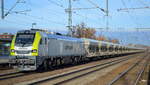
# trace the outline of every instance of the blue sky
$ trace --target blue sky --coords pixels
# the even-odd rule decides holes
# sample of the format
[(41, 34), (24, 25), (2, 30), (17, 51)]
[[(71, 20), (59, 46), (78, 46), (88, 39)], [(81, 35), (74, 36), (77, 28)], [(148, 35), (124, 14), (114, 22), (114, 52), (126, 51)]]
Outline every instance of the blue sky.
[[(37, 23), (38, 24), (34, 27), (37, 28), (42, 28), (54, 31), (66, 32), (67, 30), (66, 25), (67, 27), (68, 19), (68, 15), (65, 11), (66, 8), (67, 10), (68, 4), (68, 0), (19, 0), (22, 2), (26, 2), (24, 3), (18, 3), (16, 7), (12, 10), (11, 14), (7, 16), (4, 20), (0, 19), (0, 25), (1, 33), (4, 32), (10, 32), (14, 33), (18, 30), (31, 28), (31, 24), (33, 23)], [(117, 36), (116, 38), (122, 39), (122, 36), (123, 36), (127, 35), (125, 31), (132, 31), (132, 33), (128, 32), (129, 36), (125, 38), (122, 40), (127, 42), (125, 43), (137, 43), (137, 40), (135, 40), (130, 36), (133, 36), (133, 32), (135, 37), (136, 35), (139, 39), (138, 43), (141, 44), (143, 40), (147, 41), (143, 44), (149, 45), (150, 41), (149, 42), (147, 38), (149, 38), (150, 36), (146, 35), (142, 32), (141, 31), (142, 38), (139, 38), (138, 32), (135, 32), (135, 28), (149, 28), (150, 26), (149, 22), (150, 20), (150, 9), (146, 9), (130, 10), (127, 12), (122, 11), (118, 12), (117, 9), (124, 8), (134, 8), (150, 6), (150, 0), (108, 0), (109, 2), (109, 18), (108, 16), (109, 22), (109, 31), (123, 31), (124, 33), (123, 32), (121, 37), (118, 32), (118, 36), (112, 32), (110, 37), (114, 35)], [(106, 18), (105, 13), (104, 13), (98, 9), (90, 9), (88, 10), (74, 10), (73, 13), (73, 25), (80, 24), (78, 23), (85, 22), (89, 27), (100, 28), (105, 28), (106, 26)], [(95, 7), (90, 3), (87, 1), (89, 0), (72, 0), (73, 9), (74, 8), (86, 8)], [(4, 0), (5, 2), (5, 13), (14, 5), (17, 0)], [(95, 3), (100, 7), (104, 9), (106, 8), (106, 0), (90, 0)], [(14, 11), (22, 11), (24, 10), (32, 10), (23, 14), (15, 14)], [(107, 33), (102, 33), (107, 36)], [(144, 39), (142, 40), (140, 42), (140, 39)]]

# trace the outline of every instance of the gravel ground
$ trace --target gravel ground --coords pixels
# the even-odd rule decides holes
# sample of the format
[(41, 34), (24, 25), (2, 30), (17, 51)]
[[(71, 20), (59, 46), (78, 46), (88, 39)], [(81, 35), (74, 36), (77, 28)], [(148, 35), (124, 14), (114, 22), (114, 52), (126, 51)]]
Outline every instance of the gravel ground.
[[(133, 59), (130, 59), (129, 61), (122, 65), (117, 68), (113, 69), (110, 73), (109, 71), (106, 75), (101, 76), (98, 78), (87, 84), (88, 85), (107, 85), (108, 83), (109, 82), (119, 74), (129, 67), (130, 66), (135, 62), (140, 59), (142, 58), (137, 57)], [(122, 85), (129, 85), (127, 84), (119, 84)], [(139, 56), (143, 56), (141, 53)]]
[(134, 85), (135, 81), (138, 76), (139, 71), (141, 71), (141, 70), (144, 66), (145, 63), (148, 58), (146, 58), (143, 60), (132, 69), (126, 74), (124, 75), (126, 76), (124, 76), (115, 83), (114, 85)]
[[(69, 67), (59, 69), (53, 70), (46, 72), (40, 73), (36, 73), (29, 75), (20, 77), (7, 80), (0, 81), (0, 85), (12, 85), (13, 84), (22, 82), (27, 81), (33, 80), (39, 78), (50, 76), (57, 74), (58, 74), (72, 70), (73, 70), (87, 66), (92, 65), (98, 64), (99, 63), (103, 63), (109, 60), (113, 60), (111, 59), (106, 59), (108, 60), (103, 60), (92, 62), (86, 64), (80, 65)], [(116, 57), (115, 59), (117, 59)]]
[[(65, 85), (85, 85), (89, 84), (90, 85), (94, 85), (95, 81), (95, 79), (99, 79), (98, 78), (103, 76), (106, 75), (108, 75), (106, 74), (112, 71), (112, 70), (121, 66), (131, 61), (131, 62), (135, 61), (139, 59), (138, 57), (130, 59), (129, 60), (116, 65), (111, 66), (107, 68), (105, 68), (99, 71), (93, 73), (79, 78), (74, 80), (72, 80), (69, 82), (62, 84)], [(42, 85), (50, 85), (50, 84), (47, 80), (47, 82), (42, 83)], [(99, 84), (95, 84), (98, 85), (104, 85), (100, 83), (97, 83)], [(139, 54), (135, 56), (141, 56)], [(94, 83), (90, 83), (93, 81), (94, 81)]]
[(4, 70), (5, 69), (1, 70), (0, 69), (0, 74), (3, 74), (11, 72), (16, 72), (18, 70), (14, 69), (10, 69)]
[(139, 85), (150, 85), (150, 61), (144, 72), (138, 84)]
[[(85, 64), (79, 65), (68, 67), (57, 69), (45, 72), (40, 73), (36, 73), (29, 75), (24, 76), (16, 78), (5, 80), (0, 81), (0, 85), (11, 85), (17, 83), (24, 82), (25, 81), (29, 81), (40, 78), (50, 76), (57, 74), (58, 74), (72, 70), (73, 70), (87, 66), (94, 65), (99, 63), (103, 63), (114, 59), (104, 59), (106, 60), (101, 60), (92, 62)], [(129, 55), (132, 56), (137, 56), (138, 55), (138, 56), (142, 54), (133, 54), (135, 55)], [(3, 71), (0, 71), (1, 74)], [(118, 58), (120, 58), (119, 56)], [(116, 57), (115, 59), (117, 59)]]
[(0, 58), (0, 64), (3, 63), (1, 64), (5, 63), (8, 63), (9, 62), (8, 58)]
[(146, 78), (148, 78), (148, 80), (147, 85), (150, 85), (150, 65), (149, 63), (149, 68), (146, 69), (148, 69), (147, 72), (148, 74)]

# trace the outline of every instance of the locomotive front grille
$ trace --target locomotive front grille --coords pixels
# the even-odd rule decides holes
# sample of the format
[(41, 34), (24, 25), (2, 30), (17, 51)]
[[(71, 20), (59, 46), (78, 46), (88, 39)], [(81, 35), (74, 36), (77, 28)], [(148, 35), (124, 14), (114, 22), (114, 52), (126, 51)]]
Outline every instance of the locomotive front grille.
[(18, 50), (20, 51), (16, 51), (17, 54), (28, 54), (32, 51), (22, 51)]
[(22, 58), (18, 58), (16, 59), (10, 59), (9, 62), (10, 64), (15, 65), (34, 65), (35, 64), (35, 60), (33, 59), (26, 59)]

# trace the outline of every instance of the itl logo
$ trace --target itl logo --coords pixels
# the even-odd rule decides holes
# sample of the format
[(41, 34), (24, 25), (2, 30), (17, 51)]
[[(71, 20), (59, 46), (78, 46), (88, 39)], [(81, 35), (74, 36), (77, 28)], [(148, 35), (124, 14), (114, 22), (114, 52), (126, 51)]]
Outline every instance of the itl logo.
[(67, 46), (69, 45), (65, 46), (65, 49), (68, 50), (72, 50), (73, 48), (73, 46)]

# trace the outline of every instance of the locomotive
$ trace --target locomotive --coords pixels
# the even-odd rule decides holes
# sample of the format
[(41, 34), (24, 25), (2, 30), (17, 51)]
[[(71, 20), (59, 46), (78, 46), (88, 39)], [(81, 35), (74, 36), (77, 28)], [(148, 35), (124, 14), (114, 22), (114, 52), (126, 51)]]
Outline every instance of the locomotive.
[(97, 57), (102, 57), (107, 56), (107, 57), (115, 55), (123, 54), (134, 53), (143, 51), (143, 49), (139, 48), (131, 47), (118, 44), (109, 43), (107, 42), (90, 39), (82, 38), (77, 38), (66, 36), (61, 35), (51, 34), (44, 30), (36, 29), (33, 29), (29, 30), (21, 30), (17, 32), (12, 41), (10, 49), (10, 56), (11, 54), (9, 61), (12, 66), (20, 71), (33, 71), (39, 69), (47, 69), (47, 68), (63, 64), (68, 63), (73, 63), (82, 62), (83, 60), (92, 58)]

